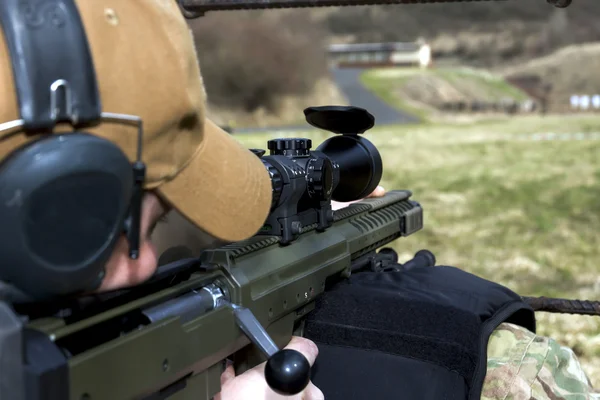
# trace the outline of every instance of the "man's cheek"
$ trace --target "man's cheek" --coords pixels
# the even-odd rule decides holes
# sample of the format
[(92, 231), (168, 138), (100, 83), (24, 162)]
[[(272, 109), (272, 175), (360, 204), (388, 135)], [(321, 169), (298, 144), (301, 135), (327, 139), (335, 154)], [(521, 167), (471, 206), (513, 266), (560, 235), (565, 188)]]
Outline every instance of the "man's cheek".
[(158, 264), (158, 251), (150, 239), (143, 242), (141, 247), (140, 258), (137, 260), (131, 260), (133, 265), (130, 266), (138, 271), (133, 271), (132, 275), (136, 277), (137, 282), (133, 284), (139, 284), (144, 282), (150, 278), (156, 271)]
[(140, 244), (140, 253), (139, 258), (134, 260), (129, 257), (129, 246), (125, 237), (121, 237), (118, 242), (105, 268), (105, 276), (101, 286), (98, 291), (106, 291), (119, 289), (134, 286), (144, 282), (152, 276), (157, 269), (158, 261), (157, 250), (150, 240), (143, 240)]
[(225, 245), (226, 243), (215, 238), (200, 229), (191, 223), (175, 210), (172, 210), (166, 217), (164, 221), (158, 223), (152, 234), (151, 239), (155, 246), (159, 260), (159, 265), (163, 265), (180, 259), (187, 258), (198, 257), (203, 250), (215, 248)]

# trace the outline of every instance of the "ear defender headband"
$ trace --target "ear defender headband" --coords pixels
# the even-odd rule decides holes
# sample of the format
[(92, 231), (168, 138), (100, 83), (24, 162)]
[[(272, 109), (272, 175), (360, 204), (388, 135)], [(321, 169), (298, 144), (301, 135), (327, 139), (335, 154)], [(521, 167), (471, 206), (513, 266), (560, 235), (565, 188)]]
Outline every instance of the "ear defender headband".
[[(139, 254), (141, 208), (145, 167), (142, 158), (143, 131), (141, 117), (103, 112), (92, 58), (83, 24), (74, 0), (0, 0), (0, 21), (9, 51), (21, 119), (0, 124), (0, 141), (5, 141), (18, 133), (36, 137), (25, 145), (14, 150), (0, 162), (0, 280), (22, 292), (31, 302), (97, 289), (104, 276), (104, 268), (120, 236), (125, 233), (129, 246), (129, 256), (135, 260)], [(110, 141), (80, 130), (102, 123), (132, 124), (137, 130), (137, 160), (132, 163), (120, 148)], [(75, 132), (63, 134), (52, 133), (58, 124), (67, 122)]]

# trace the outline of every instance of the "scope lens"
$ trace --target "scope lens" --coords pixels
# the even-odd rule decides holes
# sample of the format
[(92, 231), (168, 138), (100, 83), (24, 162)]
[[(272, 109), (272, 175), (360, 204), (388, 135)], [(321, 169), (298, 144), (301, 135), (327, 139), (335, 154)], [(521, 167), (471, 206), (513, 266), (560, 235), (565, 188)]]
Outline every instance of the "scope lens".
[(361, 199), (372, 193), (380, 182), (383, 173), (382, 160), (377, 148), (371, 142), (364, 138), (356, 135), (345, 135), (332, 137), (321, 144), (316, 150), (322, 152), (339, 165), (340, 175), (340, 180), (332, 195), (333, 200), (341, 202), (347, 202)]

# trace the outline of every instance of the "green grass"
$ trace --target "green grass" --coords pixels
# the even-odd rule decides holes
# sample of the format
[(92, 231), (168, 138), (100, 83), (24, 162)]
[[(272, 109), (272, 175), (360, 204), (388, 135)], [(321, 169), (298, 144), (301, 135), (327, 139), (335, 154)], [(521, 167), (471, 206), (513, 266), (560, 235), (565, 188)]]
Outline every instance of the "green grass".
[[(502, 119), (475, 124), (463, 124), (384, 127), (376, 128), (365, 135), (381, 150), (385, 168), (382, 183), (387, 189), (409, 189), (424, 208), (425, 228), (412, 236), (396, 241), (393, 245), (404, 261), (418, 250), (426, 248), (435, 254), (440, 264), (453, 265), (508, 286), (522, 295), (600, 299), (600, 141), (519, 141), (515, 135), (526, 133), (555, 132), (600, 132), (600, 118), (551, 116), (545, 118), (532, 116)], [(551, 336), (576, 350), (594, 383), (600, 383), (600, 317), (551, 315), (539, 313), (539, 333)], [(234, 136), (248, 147), (264, 147), (271, 134)], [(292, 135), (312, 138), (315, 146), (328, 136), (324, 132), (310, 131)]]
[(414, 105), (402, 92), (408, 83), (413, 82), (415, 78), (432, 78), (441, 79), (458, 91), (467, 93), (478, 92), (477, 100), (498, 101), (505, 98), (522, 101), (528, 98), (524, 92), (508, 83), (501, 77), (488, 72), (469, 68), (437, 68), (427, 69), (407, 68), (387, 69), (371, 69), (364, 72), (361, 76), (361, 83), (388, 104), (400, 110), (415, 115), (423, 122), (430, 122), (430, 110), (424, 107)]
[(443, 77), (449, 82), (458, 87), (466, 82), (474, 84), (481, 88), (488, 98), (494, 100), (499, 100), (503, 98), (510, 98), (518, 101), (522, 101), (528, 98), (526, 94), (519, 89), (505, 81), (501, 76), (495, 75), (488, 72), (469, 68), (451, 68), (443, 69), (431, 69), (426, 72)]
[(363, 85), (387, 104), (399, 110), (407, 113), (416, 117), (420, 123), (429, 123), (428, 111), (419, 107), (413, 106), (402, 97), (397, 95), (392, 89), (401, 87), (413, 76), (409, 73), (397, 77), (391, 86), (389, 77), (383, 77), (376, 72), (379, 70), (367, 70), (361, 74), (360, 79)]

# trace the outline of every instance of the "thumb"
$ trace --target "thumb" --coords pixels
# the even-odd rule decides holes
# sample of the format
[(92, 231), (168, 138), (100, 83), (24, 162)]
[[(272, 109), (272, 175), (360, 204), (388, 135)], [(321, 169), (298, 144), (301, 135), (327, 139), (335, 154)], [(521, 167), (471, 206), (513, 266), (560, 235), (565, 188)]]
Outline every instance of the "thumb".
[[(217, 400), (263, 399), (316, 400), (321, 400), (324, 398), (322, 392), (310, 382), (307, 387), (303, 392), (295, 396), (282, 396), (277, 394), (268, 387), (265, 380), (264, 373), (266, 362), (264, 362), (236, 377), (233, 366), (229, 366), (227, 370), (221, 375), (221, 392), (214, 398)], [(284, 349), (290, 349), (300, 352), (308, 361), (312, 367), (318, 355), (318, 349), (315, 343), (307, 339), (300, 337), (293, 337)]]
[(385, 195), (386, 191), (383, 187), (379, 185), (376, 188), (371, 194), (367, 196), (367, 198), (371, 198), (382, 197)]
[[(318, 354), (318, 349), (315, 343), (305, 338), (294, 336), (285, 348), (295, 350), (301, 353), (308, 361), (311, 367), (314, 363)], [(245, 379), (253, 379), (264, 380), (264, 372), (266, 361), (260, 364), (240, 375), (245, 377)], [(234, 381), (236, 378), (233, 366), (230, 364), (221, 376), (221, 385), (225, 386), (226, 383)]]
[[(298, 351), (306, 357), (311, 367), (313, 366), (319, 352), (316, 344), (310, 340), (302, 337), (293, 336), (289, 344), (283, 349), (290, 349)], [(324, 400), (324, 396), (321, 390), (315, 386), (312, 382), (310, 382), (306, 388), (300, 395), (302, 400)], [(298, 397), (292, 397), (295, 399)]]
[(306, 357), (311, 367), (312, 367), (318, 355), (318, 348), (315, 343), (308, 339), (296, 336), (293, 336), (291, 340), (285, 349), (290, 349), (295, 350), (299, 352)]

